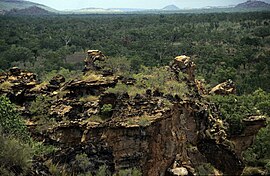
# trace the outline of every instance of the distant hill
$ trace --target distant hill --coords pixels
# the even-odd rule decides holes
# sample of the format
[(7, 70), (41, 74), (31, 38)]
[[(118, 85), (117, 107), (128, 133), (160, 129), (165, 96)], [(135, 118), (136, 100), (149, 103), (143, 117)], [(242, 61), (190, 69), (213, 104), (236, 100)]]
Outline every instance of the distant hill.
[(129, 12), (140, 11), (144, 11), (147, 9), (135, 8), (108, 8), (111, 10), (121, 11), (124, 12)]
[(54, 9), (47, 6), (41, 4), (35, 3), (29, 1), (19, 0), (0, 0), (0, 10), (3, 11), (9, 11), (13, 9), (27, 9), (27, 8), (35, 6), (50, 12), (58, 12), (58, 11)]
[(109, 14), (126, 13), (135, 12), (145, 11), (147, 9), (131, 8), (107, 8), (109, 9), (103, 8), (99, 8), (89, 7), (91, 8), (86, 8), (74, 10), (68, 10), (63, 12), (68, 14), (72, 13), (77, 14), (93, 14), (97, 13), (97, 14), (99, 13), (104, 14), (108, 13)]
[(69, 13), (82, 14), (93, 14), (98, 13), (96, 14), (100, 13), (103, 14), (104, 12), (104, 14), (108, 13), (108, 14), (112, 13), (116, 13), (123, 12), (117, 9), (109, 9), (101, 8), (97, 8), (89, 7), (91, 8), (86, 8), (75, 10), (71, 10), (65, 11), (65, 13)]
[(262, 1), (253, 0), (249, 0), (246, 2), (242, 3), (235, 6), (235, 8), (243, 9), (247, 8), (245, 9), (260, 8), (270, 8), (270, 4), (267, 3)]
[(7, 12), (6, 11), (6, 15), (48, 15), (53, 13), (51, 12), (50, 12), (42, 8), (36, 6), (32, 6), (24, 9), (13, 9)]
[(169, 5), (163, 8), (162, 9), (162, 10), (171, 11), (175, 11), (180, 10), (177, 6), (173, 5)]

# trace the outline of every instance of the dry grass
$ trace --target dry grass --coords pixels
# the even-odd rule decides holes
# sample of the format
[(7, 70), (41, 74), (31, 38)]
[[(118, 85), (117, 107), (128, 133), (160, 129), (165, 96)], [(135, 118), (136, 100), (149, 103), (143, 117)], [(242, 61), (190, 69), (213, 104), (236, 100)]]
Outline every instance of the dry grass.
[(102, 79), (102, 76), (100, 75), (95, 74), (90, 72), (87, 73), (80, 78), (84, 81), (97, 81)]
[(48, 82), (41, 82), (43, 83), (36, 85), (33, 89), (32, 87), (31, 91), (36, 92), (38, 92), (42, 90), (43, 89), (45, 89), (48, 84)]
[(0, 89), (8, 91), (9, 90), (11, 90), (11, 88), (13, 85), (13, 84), (7, 81), (4, 82), (0, 84)]
[(98, 96), (94, 96), (91, 95), (87, 96), (81, 97), (79, 101), (84, 102), (90, 102), (99, 100), (99, 97)]
[(129, 126), (139, 126), (144, 127), (149, 126), (154, 119), (153, 117), (145, 115), (138, 117), (129, 118), (126, 123)]
[(88, 120), (90, 122), (95, 122), (102, 123), (104, 121), (101, 116), (95, 115), (91, 116)]

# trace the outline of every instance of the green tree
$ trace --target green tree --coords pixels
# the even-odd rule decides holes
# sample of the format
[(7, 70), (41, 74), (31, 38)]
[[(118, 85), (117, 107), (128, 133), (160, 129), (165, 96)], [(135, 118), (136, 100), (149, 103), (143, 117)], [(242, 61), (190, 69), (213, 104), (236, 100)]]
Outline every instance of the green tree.
[(4, 56), (10, 61), (8, 62), (11, 62), (20, 61), (24, 63), (25, 62), (28, 60), (32, 60), (34, 55), (33, 54), (30, 49), (24, 47), (12, 45), (10, 49), (6, 51)]

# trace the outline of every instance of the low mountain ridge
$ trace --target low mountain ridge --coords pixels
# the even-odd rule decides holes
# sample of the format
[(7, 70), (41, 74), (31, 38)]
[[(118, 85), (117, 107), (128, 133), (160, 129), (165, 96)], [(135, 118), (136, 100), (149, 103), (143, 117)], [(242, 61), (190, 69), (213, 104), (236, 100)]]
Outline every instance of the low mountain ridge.
[(247, 9), (256, 8), (270, 8), (270, 4), (267, 3), (262, 1), (253, 0), (249, 0), (243, 3), (241, 3), (235, 6), (235, 8), (249, 8)]
[(52, 14), (52, 13), (42, 8), (36, 6), (32, 6), (24, 9), (13, 9), (7, 12), (6, 14), (9, 15), (47, 15)]
[(20, 0), (1, 0), (0, 3), (0, 10), (5, 11), (9, 11), (13, 9), (26, 9), (32, 7), (38, 7), (47, 11), (52, 12), (58, 12), (58, 11), (54, 9), (49, 7), (42, 4), (32, 2), (28, 1)]
[(166, 7), (162, 8), (162, 10), (171, 11), (175, 11), (180, 10), (177, 6), (173, 5), (167, 5), (169, 6), (164, 6)]

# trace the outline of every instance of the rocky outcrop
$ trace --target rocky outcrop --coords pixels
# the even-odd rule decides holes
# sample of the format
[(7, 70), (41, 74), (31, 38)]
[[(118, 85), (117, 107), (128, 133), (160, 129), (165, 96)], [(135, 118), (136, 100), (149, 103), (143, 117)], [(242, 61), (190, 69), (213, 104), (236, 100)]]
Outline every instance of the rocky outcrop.
[(92, 70), (97, 70), (98, 68), (95, 64), (96, 61), (105, 61), (106, 57), (103, 53), (102, 55), (102, 52), (98, 50), (89, 50), (87, 51), (88, 55), (87, 57), (84, 61), (85, 63), (85, 67), (83, 71), (84, 72), (86, 72)]
[[(120, 81), (127, 86), (133, 86), (136, 80), (132, 79), (127, 80), (111, 75), (102, 75), (102, 70), (98, 70), (94, 64), (95, 60), (102, 60), (106, 57), (96, 50), (90, 50), (83, 77), (66, 82), (64, 78), (59, 75), (55, 77), (41, 89), (37, 89), (37, 85), (29, 86), (28, 91), (53, 97), (49, 104), (48, 117), (55, 119), (55, 123), (43, 124), (31, 120), (31, 113), (27, 124), (33, 136), (38, 141), (55, 146), (59, 149), (55, 153), (36, 159), (38, 164), (33, 165), (40, 175), (43, 169), (45, 174), (48, 170), (42, 163), (49, 161), (64, 166), (68, 172), (76, 174), (81, 173), (80, 167), (76, 167), (77, 155), (85, 154), (87, 158), (87, 163), (83, 171), (90, 171), (93, 175), (101, 165), (107, 165), (109, 170), (114, 173), (124, 169), (139, 168), (145, 176), (168, 175), (196, 175), (198, 167), (204, 163), (210, 163), (222, 173), (230, 175), (240, 175), (244, 167), (240, 154), (250, 142), (243, 147), (240, 143), (243, 139), (235, 139), (229, 140), (226, 131), (228, 124), (221, 119), (221, 115), (217, 107), (203, 98), (204, 90), (202, 84), (195, 80), (194, 72), (195, 66), (190, 57), (180, 56), (174, 59), (168, 72), (175, 72), (175, 79), (180, 83), (185, 82), (190, 89), (183, 99), (176, 95), (166, 94), (147, 89), (145, 93), (131, 96), (127, 93), (116, 94), (105, 91), (109, 88), (113, 88)], [(252, 136), (261, 126), (261, 121), (252, 122), (247, 120), (245, 136)], [(215, 92), (226, 94), (235, 90), (230, 88), (231, 82), (218, 87)], [(188, 76), (183, 78), (178, 77), (180, 71)], [(15, 75), (21, 75), (21, 71), (14, 69)], [(4, 73), (2, 77), (4, 83), (8, 79)], [(24, 76), (19, 78), (23, 80)]]
[(244, 119), (243, 122), (244, 129), (241, 134), (236, 136), (233, 136), (229, 139), (233, 142), (235, 149), (236, 153), (240, 158), (243, 150), (244, 152), (248, 147), (252, 145), (256, 135), (259, 131), (261, 128), (266, 126), (266, 117), (264, 116), (251, 116), (249, 117)]
[(212, 89), (209, 93), (212, 94), (223, 95), (236, 94), (236, 87), (232, 80), (228, 79), (230, 80), (227, 80), (227, 81), (220, 84), (219, 84), (213, 88)]
[(31, 92), (30, 90), (37, 85), (36, 75), (33, 73), (22, 70), (16, 67), (12, 67), (8, 72), (2, 72), (0, 75), (0, 93), (5, 95), (10, 98), (11, 101), (17, 103), (17, 104), (21, 104), (25, 101), (29, 100), (33, 100), (35, 97)]
[(61, 89), (62, 91), (66, 91), (66, 90), (71, 92), (71, 96), (78, 97), (78, 96), (91, 95), (97, 96), (103, 93), (107, 89), (110, 87), (114, 87), (117, 83), (118, 81), (118, 77), (113, 76), (105, 77), (101, 75), (94, 74), (94, 75), (87, 76), (86, 75), (85, 80), (72, 80), (66, 83)]
[(194, 82), (195, 80), (195, 76), (194, 74), (196, 65), (194, 63), (191, 59), (190, 57), (183, 55), (182, 56), (178, 56), (174, 58), (174, 59), (170, 64), (171, 69), (175, 72), (177, 80), (178, 79), (178, 73), (181, 72), (182, 72), (188, 75), (188, 78), (189, 80)]

